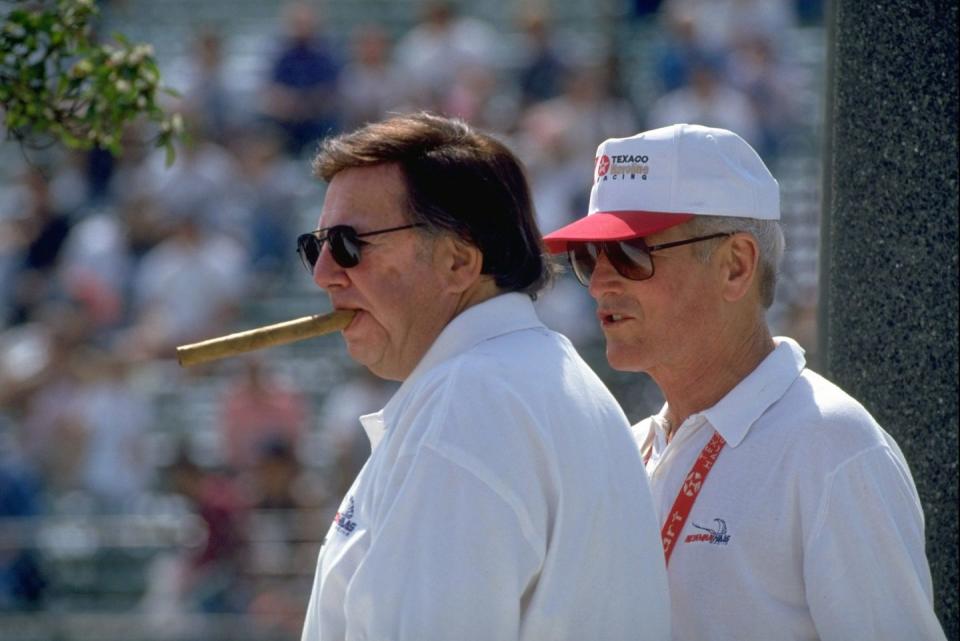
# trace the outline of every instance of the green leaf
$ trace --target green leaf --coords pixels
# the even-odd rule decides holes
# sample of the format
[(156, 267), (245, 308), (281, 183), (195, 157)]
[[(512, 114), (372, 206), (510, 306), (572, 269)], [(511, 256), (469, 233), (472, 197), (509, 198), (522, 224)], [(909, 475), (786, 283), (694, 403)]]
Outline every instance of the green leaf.
[[(51, 0), (32, 2), (15, 0), (17, 7), (6, 12), (0, 24), (0, 107), (6, 126), (17, 140), (28, 141), (33, 137), (52, 135), (67, 147), (87, 148), (96, 140), (115, 153), (121, 152), (120, 142), (124, 128), (140, 117), (157, 125), (174, 121), (156, 102), (156, 90), (161, 89), (171, 96), (180, 97), (179, 93), (159, 87), (160, 74), (152, 54), (152, 47), (133, 43), (122, 33), (114, 34), (115, 44), (91, 42), (91, 21), (98, 11), (93, 0)], [(174, 139), (181, 139), (177, 128), (169, 126), (163, 145), (172, 158)]]

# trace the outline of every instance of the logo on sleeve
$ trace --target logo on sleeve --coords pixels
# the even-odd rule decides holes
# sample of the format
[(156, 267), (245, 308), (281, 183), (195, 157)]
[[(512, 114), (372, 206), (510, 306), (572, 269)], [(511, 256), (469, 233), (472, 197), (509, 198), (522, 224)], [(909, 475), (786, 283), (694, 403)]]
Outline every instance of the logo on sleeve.
[(353, 519), (354, 515), (354, 497), (349, 497), (346, 511), (338, 511), (335, 516), (333, 522), (337, 530), (342, 534), (348, 536), (356, 529), (356, 523)]
[(693, 522), (693, 526), (705, 532), (703, 533), (691, 534), (686, 537), (684, 543), (705, 542), (718, 545), (726, 545), (731, 537), (727, 532), (727, 526), (725, 520), (718, 518), (713, 519), (717, 525), (716, 529), (705, 527)]

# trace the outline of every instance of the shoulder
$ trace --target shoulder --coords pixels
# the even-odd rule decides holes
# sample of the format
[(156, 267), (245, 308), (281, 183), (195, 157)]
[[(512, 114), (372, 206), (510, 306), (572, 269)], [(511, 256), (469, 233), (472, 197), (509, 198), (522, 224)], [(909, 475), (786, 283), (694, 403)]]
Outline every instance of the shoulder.
[(418, 408), (436, 425), (434, 430), (448, 438), (455, 432), (460, 436), (472, 425), (489, 436), (494, 435), (510, 440), (521, 438), (522, 432), (543, 434), (560, 430), (611, 425), (623, 430), (628, 425), (625, 416), (611, 393), (563, 336), (541, 327), (514, 331), (483, 342), (427, 371), (412, 391), (408, 408)]
[(877, 422), (862, 404), (838, 386), (815, 372), (805, 369), (780, 400), (771, 407), (771, 412), (790, 418), (790, 422), (811, 432), (828, 430), (835, 436), (838, 432), (858, 434), (864, 437), (879, 435)]
[(619, 411), (619, 406), (606, 386), (565, 336), (544, 327), (539, 327), (509, 333), (483, 343), (460, 357), (461, 363), (457, 379), (471, 389), (485, 389), (476, 396), (481, 399), (492, 395), (522, 398), (545, 413), (548, 407), (563, 408), (573, 411), (614, 407)]
[(506, 403), (522, 401), (555, 390), (565, 363), (573, 358), (556, 335), (543, 328), (531, 328), (511, 332), (486, 340), (437, 366), (424, 377), (424, 382), (433, 381), (430, 385), (456, 401), (457, 406), (483, 405), (487, 410), (494, 410), (490, 403), (502, 406)]
[(827, 471), (871, 450), (885, 450), (894, 460), (902, 460), (902, 455), (894, 440), (883, 429), (863, 405), (837, 385), (811, 370), (804, 370), (780, 401), (772, 406), (757, 426), (760, 432), (768, 431), (779, 434), (795, 455), (807, 460), (806, 466), (821, 464)]
[[(515, 330), (484, 340), (432, 369), (429, 376), (445, 378), (451, 385), (481, 381), (490, 385), (534, 387), (537, 382), (547, 383), (558, 378), (568, 369), (579, 371), (587, 367), (566, 337), (541, 326)], [(531, 380), (531, 374), (536, 374), (536, 380)]]

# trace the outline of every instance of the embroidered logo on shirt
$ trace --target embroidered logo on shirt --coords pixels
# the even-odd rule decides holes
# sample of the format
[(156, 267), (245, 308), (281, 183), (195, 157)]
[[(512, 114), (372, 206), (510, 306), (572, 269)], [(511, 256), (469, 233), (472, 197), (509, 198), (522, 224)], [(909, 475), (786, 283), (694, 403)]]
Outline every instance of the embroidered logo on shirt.
[(692, 525), (697, 528), (707, 533), (700, 534), (691, 534), (686, 537), (684, 543), (701, 542), (707, 542), (713, 544), (724, 545), (728, 543), (730, 536), (727, 532), (727, 526), (724, 520), (719, 518), (713, 518), (714, 522), (718, 525), (716, 529), (705, 527), (694, 522)]
[(337, 512), (333, 521), (338, 531), (348, 537), (356, 528), (356, 522), (352, 521), (354, 514), (354, 500), (352, 496), (348, 500), (348, 506), (346, 510), (342, 512)]

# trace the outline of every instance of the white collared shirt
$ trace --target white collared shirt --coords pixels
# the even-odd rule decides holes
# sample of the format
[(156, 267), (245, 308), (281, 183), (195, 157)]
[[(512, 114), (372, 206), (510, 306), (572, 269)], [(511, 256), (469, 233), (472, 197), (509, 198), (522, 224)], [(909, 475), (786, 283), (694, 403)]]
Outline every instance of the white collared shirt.
[(639, 454), (625, 417), (613, 397), (565, 338), (542, 326), (527, 296), (507, 293), (470, 308), (452, 320), (382, 412), (361, 419), (375, 449), (343, 501), (321, 552), (303, 632), (303, 641), (361, 640), (422, 641), (618, 641), (669, 638), (669, 598), (656, 518)]
[(670, 509), (684, 478), (715, 430), (727, 443), (707, 477), (672, 554), (668, 570), (675, 640), (793, 640), (856, 641), (944, 639), (932, 606), (932, 583), (925, 554), (923, 513), (907, 463), (895, 442), (855, 400), (824, 378), (806, 369), (802, 349), (792, 340), (778, 336), (776, 349), (749, 375), (712, 408), (689, 417), (666, 444), (665, 410), (632, 428), (642, 449), (653, 446), (647, 468), (655, 505), (662, 521)]

